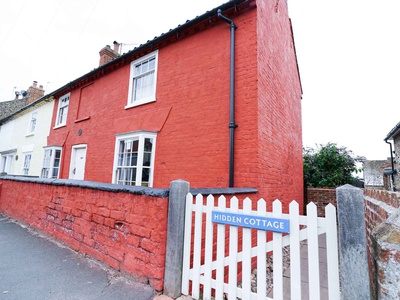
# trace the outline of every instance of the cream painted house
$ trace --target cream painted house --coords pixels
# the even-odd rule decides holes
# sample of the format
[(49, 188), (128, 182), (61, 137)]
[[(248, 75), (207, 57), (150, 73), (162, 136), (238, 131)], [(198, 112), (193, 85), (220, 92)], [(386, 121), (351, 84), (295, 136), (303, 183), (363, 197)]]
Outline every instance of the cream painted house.
[(50, 129), (54, 104), (53, 97), (43, 97), (38, 100), (31, 103), (0, 121), (0, 173), (5, 173), (15, 175), (40, 176), (44, 158), (43, 149), (47, 144), (47, 139)]

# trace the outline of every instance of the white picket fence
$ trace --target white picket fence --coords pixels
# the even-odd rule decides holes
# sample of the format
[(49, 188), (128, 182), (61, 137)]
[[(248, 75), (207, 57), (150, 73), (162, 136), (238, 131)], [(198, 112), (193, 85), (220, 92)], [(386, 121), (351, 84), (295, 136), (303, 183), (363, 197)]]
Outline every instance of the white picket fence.
[[(307, 204), (307, 216), (299, 215), (299, 204), (294, 201), (290, 203), (289, 214), (282, 214), (282, 203), (278, 200), (274, 200), (272, 212), (266, 212), (266, 202), (261, 198), (257, 203), (257, 211), (251, 211), (252, 202), (247, 197), (243, 202), (243, 209), (239, 209), (238, 200), (235, 196), (230, 201), (230, 207), (226, 208), (226, 199), (222, 196), (218, 198), (218, 206), (214, 208), (214, 197), (209, 195), (205, 206), (201, 194), (197, 195), (194, 203), (192, 194), (188, 194), (186, 198), (185, 239), (183, 264), (182, 289), (182, 294), (189, 295), (195, 299), (200, 299), (202, 289), (202, 299), (209, 300), (213, 296), (217, 300), (228, 299), (283, 299), (283, 269), (282, 265), (283, 253), (282, 248), (289, 245), (290, 249), (290, 300), (301, 299), (302, 295), (301, 290), (300, 241), (307, 240), (308, 256), (308, 264), (309, 300), (320, 300), (320, 274), (318, 235), (326, 232), (327, 266), (327, 272), (329, 299), (334, 300), (340, 299), (339, 282), (336, 208), (330, 204), (325, 208), (326, 218), (317, 217), (317, 209), (314, 203)], [(238, 226), (229, 226), (229, 247), (225, 249), (226, 241), (227, 225), (213, 223), (212, 216), (212, 211), (226, 213), (247, 215), (268, 218), (289, 220), (289, 233), (272, 232), (272, 241), (267, 241), (266, 231), (257, 229), (257, 245), (252, 248), (251, 231), (256, 229), (242, 227), (242, 236), (238, 235)], [(267, 297), (266, 253), (273, 251), (273, 298)], [(257, 260), (257, 292), (251, 292), (251, 261), (255, 256)], [(238, 287), (238, 262), (242, 262), (242, 269), (241, 286)], [(238, 241), (242, 238), (242, 251), (238, 253)], [(226, 274), (228, 278), (228, 283), (223, 282)], [(214, 231), (216, 227), (216, 242), (214, 238)], [(226, 250), (229, 250), (229, 256), (225, 256)], [(228, 266), (228, 274), (223, 273)], [(194, 229), (192, 242), (192, 225)]]

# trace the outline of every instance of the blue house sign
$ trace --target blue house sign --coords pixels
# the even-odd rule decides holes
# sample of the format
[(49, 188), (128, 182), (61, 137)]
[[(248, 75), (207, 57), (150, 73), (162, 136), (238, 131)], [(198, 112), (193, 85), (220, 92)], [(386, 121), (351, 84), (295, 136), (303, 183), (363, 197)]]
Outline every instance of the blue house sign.
[(216, 211), (212, 211), (212, 222), (220, 224), (226, 224), (236, 226), (240, 226), (248, 228), (252, 228), (269, 231), (284, 233), (290, 233), (289, 220), (285, 219), (277, 218), (269, 218), (260, 216), (241, 214), (225, 212)]

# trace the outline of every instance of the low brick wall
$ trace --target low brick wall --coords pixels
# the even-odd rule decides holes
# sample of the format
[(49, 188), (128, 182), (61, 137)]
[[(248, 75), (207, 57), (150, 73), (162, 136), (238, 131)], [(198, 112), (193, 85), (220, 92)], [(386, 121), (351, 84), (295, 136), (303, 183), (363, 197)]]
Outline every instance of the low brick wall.
[(336, 200), (336, 188), (317, 188), (307, 187), (306, 193), (307, 204), (311, 202), (312, 202), (317, 205), (318, 216), (320, 217), (324, 217), (325, 215), (325, 207), (329, 204), (331, 204), (337, 207)]
[(376, 190), (364, 189), (365, 219), (366, 223), (367, 239), (368, 255), (371, 284), (371, 293), (372, 299), (400, 299), (400, 275), (399, 271), (400, 263), (400, 193), (380, 190)]
[(163, 290), (168, 208), (168, 189), (157, 189), (137, 187), (123, 187), (115, 185), (82, 181), (37, 179), (29, 178), (14, 178), (10, 176), (2, 176), (0, 180), (0, 213), (19, 220), (52, 236), (66, 244), (73, 249), (106, 263), (116, 269), (127, 273), (140, 282), (146, 283), (158, 291)]

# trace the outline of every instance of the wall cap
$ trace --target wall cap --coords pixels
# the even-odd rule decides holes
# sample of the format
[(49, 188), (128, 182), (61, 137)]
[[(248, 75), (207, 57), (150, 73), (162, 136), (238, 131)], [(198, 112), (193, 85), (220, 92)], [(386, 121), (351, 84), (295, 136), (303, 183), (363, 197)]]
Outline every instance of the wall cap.
[(115, 184), (98, 182), (82, 180), (60, 179), (52, 179), (44, 178), (30, 177), (7, 175), (2, 175), (0, 179), (34, 183), (46, 184), (58, 186), (78, 187), (94, 189), (111, 192), (120, 192), (129, 193), (137, 195), (142, 195), (155, 197), (168, 198), (169, 194), (169, 189), (155, 188), (136, 186), (119, 185)]
[(238, 188), (233, 187), (235, 188), (190, 188), (190, 192), (194, 197), (198, 194), (207, 195), (211, 194), (214, 195), (228, 195), (241, 194), (252, 193), (256, 193), (259, 191), (255, 188), (249, 187)]

